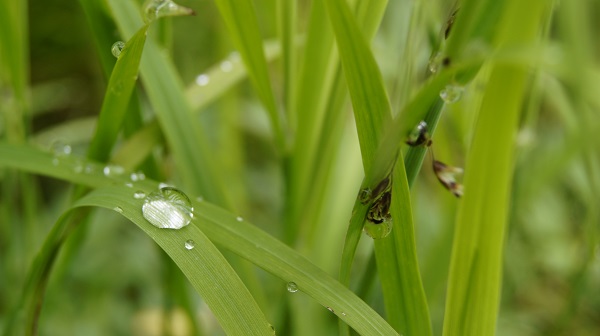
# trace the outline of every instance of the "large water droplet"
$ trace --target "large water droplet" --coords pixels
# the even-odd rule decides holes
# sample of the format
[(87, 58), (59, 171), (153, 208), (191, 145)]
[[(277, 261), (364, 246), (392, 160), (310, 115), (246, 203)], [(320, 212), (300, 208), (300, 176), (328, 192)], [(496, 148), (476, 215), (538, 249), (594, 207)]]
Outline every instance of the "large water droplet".
[(388, 236), (392, 230), (393, 224), (391, 217), (379, 223), (375, 223), (368, 220), (365, 223), (363, 230), (367, 235), (374, 239), (379, 239), (384, 238)]
[(298, 291), (298, 287), (296, 283), (294, 282), (288, 282), (287, 285), (287, 291), (291, 293), (296, 293)]
[(440, 92), (440, 96), (443, 101), (447, 104), (449, 104), (456, 103), (462, 96), (464, 89), (462, 86), (457, 85), (449, 84), (441, 91)]
[(179, 5), (170, 0), (149, 0), (145, 2), (143, 9), (144, 13), (144, 19), (147, 24), (153, 21), (162, 17), (171, 16), (193, 15), (195, 13), (192, 9), (185, 7)]
[(178, 229), (188, 225), (192, 218), (193, 207), (188, 197), (181, 191), (175, 188), (169, 187), (165, 187), (148, 195), (145, 199), (142, 209), (142, 213), (145, 219), (149, 221), (153, 225), (159, 228)]
[(125, 43), (122, 41), (118, 41), (114, 43), (111, 48), (111, 53), (112, 53), (114, 57), (119, 58), (122, 52), (125, 47)]
[(145, 192), (141, 191), (136, 191), (133, 195), (135, 199), (142, 199), (146, 197), (146, 196)]
[(188, 250), (190, 250), (194, 249), (195, 245), (195, 244), (194, 240), (188, 239), (190, 240), (188, 240), (184, 243), (184, 247)]
[(208, 85), (210, 81), (210, 77), (206, 74), (200, 74), (202, 75), (198, 75), (195, 80), (196, 84), (200, 86), (204, 86)]
[(103, 168), (103, 172), (105, 176), (109, 177), (113, 177), (118, 176), (123, 174), (125, 170), (124, 169), (123, 167), (116, 165), (108, 165)]

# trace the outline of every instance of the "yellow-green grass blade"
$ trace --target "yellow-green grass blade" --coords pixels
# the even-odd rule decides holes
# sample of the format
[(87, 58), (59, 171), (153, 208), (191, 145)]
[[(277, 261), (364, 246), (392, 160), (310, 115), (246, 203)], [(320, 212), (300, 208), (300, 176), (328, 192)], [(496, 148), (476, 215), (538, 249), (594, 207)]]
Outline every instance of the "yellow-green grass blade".
[[(301, 291), (307, 294), (325, 307), (330, 307), (336, 315), (362, 335), (398, 335), (391, 326), (371, 308), (348, 289), (302, 256), (287, 246), (246, 221), (238, 221), (236, 215), (208, 202), (194, 200), (195, 216), (194, 223), (212, 242), (237, 254), (282, 279), (282, 286), (289, 281), (295, 282)], [(79, 159), (65, 156), (57, 164), (53, 164), (53, 155), (27, 146), (0, 143), (0, 167), (10, 167), (29, 172), (52, 177), (93, 188), (104, 188), (97, 193), (102, 193), (104, 207), (111, 209), (117, 206), (121, 207), (127, 216), (134, 220), (141, 217), (141, 203), (133, 198), (133, 193), (138, 189), (148, 192), (156, 190), (158, 183), (147, 179), (134, 185), (134, 188), (125, 187), (125, 183), (131, 182), (125, 177), (107, 177), (102, 172), (102, 167), (91, 162), (82, 162), (91, 165), (90, 173), (75, 174), (73, 170)], [(183, 248), (182, 243), (188, 239), (183, 229), (175, 232), (183, 234), (173, 244), (174, 248)], [(144, 225), (153, 228), (144, 220)]]
[[(452, 251), (443, 335), (491, 335), (495, 333), (501, 287), (502, 263), (502, 250), (509, 206), (513, 161), (513, 148), (519, 114), (528, 78), (528, 72), (524, 67), (499, 63), (493, 66), (479, 113), (475, 132), (467, 159), (465, 179), (465, 195), (459, 206)], [(541, 1), (511, 1), (506, 4), (501, 29), (498, 33), (497, 42), (502, 47), (536, 42), (547, 2)]]
[[(146, 41), (145, 52), (140, 65), (142, 80), (147, 92), (166, 139), (173, 153), (176, 164), (182, 183), (195, 192), (203, 195), (208, 199), (224, 205), (230, 206), (228, 199), (222, 186), (222, 179), (211, 156), (207, 140), (196, 121), (192, 116), (191, 109), (186, 99), (181, 81), (177, 74), (174, 66), (159, 48), (156, 43), (150, 38)], [(122, 35), (128, 37), (132, 35), (142, 24), (139, 10), (132, 1), (108, 0), (109, 6)]]
[(129, 101), (138, 77), (138, 70), (144, 47), (148, 26), (143, 26), (127, 43), (119, 56), (111, 75), (97, 123), (96, 131), (93, 137), (88, 150), (88, 158), (102, 162), (106, 162), (110, 156), (111, 150), (116, 140), (128, 110)]
[(260, 33), (257, 17), (251, 0), (216, 0), (215, 2), (230, 32), (230, 36), (238, 49), (246, 66), (251, 81), (257, 92), (259, 98), (266, 109), (270, 118), (276, 146), (282, 154), (286, 149), (286, 141), (283, 124), (277, 106), (271, 85), (266, 61), (262, 46), (263, 42)]
[[(379, 273), (384, 291), (384, 299), (388, 320), (400, 334), (431, 335), (431, 330), (429, 314), (424, 291), (420, 277), (416, 254), (409, 187), (401, 152), (394, 170), (394, 180), (392, 198), (392, 214), (395, 225), (392, 235), (375, 242)], [(371, 172), (374, 156), (382, 138), (382, 132), (391, 120), (391, 110), (381, 75), (374, 58), (346, 2), (334, 0), (325, 2), (326, 6), (335, 34), (341, 60), (353, 105), (365, 171)], [(343, 283), (348, 283), (351, 265), (366, 213), (372, 201), (366, 205), (357, 201), (345, 242), (340, 276)], [(346, 333), (342, 325), (341, 334)], [(362, 187), (374, 187), (366, 184)]]

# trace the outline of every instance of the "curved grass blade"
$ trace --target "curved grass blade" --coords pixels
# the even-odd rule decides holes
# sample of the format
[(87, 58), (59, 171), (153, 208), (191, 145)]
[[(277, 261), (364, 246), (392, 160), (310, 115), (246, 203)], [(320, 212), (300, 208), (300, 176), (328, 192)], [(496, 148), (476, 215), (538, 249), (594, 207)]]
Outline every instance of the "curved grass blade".
[[(307, 294), (325, 307), (330, 307), (337, 316), (362, 335), (398, 335), (390, 325), (370, 307), (347, 288), (292, 249), (246, 221), (239, 222), (236, 215), (209, 203), (193, 201), (196, 217), (195, 223), (210, 240), (244, 258), (287, 282), (292, 281), (296, 283), (301, 291)], [(104, 195), (97, 202), (102, 201), (104, 207), (111, 209), (117, 206), (121, 207), (126, 215), (134, 220), (141, 217), (141, 207), (131, 195), (134, 189), (125, 187), (125, 183), (130, 181), (125, 177), (108, 177), (103, 175), (99, 165), (94, 165), (89, 174), (74, 174), (73, 169), (79, 159), (66, 157), (56, 165), (52, 164), (53, 156), (49, 153), (45, 153), (27, 146), (0, 143), (0, 165), (52, 177), (93, 188), (101, 188), (111, 184), (116, 186), (93, 191), (88, 195)], [(147, 179), (136, 184), (135, 188), (148, 191), (156, 189), (157, 183)], [(176, 239), (175, 248), (184, 248), (180, 243), (186, 240)]]

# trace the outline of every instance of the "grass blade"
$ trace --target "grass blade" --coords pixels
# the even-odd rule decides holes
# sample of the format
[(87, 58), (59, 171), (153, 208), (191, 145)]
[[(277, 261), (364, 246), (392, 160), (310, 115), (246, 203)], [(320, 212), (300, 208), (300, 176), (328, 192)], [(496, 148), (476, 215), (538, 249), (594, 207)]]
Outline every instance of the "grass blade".
[[(398, 332), (416, 335), (431, 335), (431, 328), (428, 308), (417, 262), (413, 228), (410, 194), (401, 152), (398, 156), (399, 163), (394, 170), (392, 201), (392, 215), (396, 227), (390, 237), (375, 241), (375, 246), (379, 273), (382, 283), (388, 320)], [(391, 108), (384, 87), (382, 78), (374, 58), (345, 1), (326, 1), (326, 7), (333, 26), (342, 63), (353, 105), (365, 171), (371, 172), (374, 156), (382, 138), (381, 134), (385, 127), (391, 120)], [(357, 200), (346, 239), (342, 259), (341, 277), (343, 284), (348, 282), (353, 255), (359, 240), (363, 223), (368, 209), (374, 203), (372, 198), (367, 206)], [(380, 182), (376, 180), (377, 184), (363, 186), (372, 189)]]
[(257, 18), (251, 0), (218, 0), (215, 1), (226, 24), (230, 31), (230, 34), (244, 61), (252, 83), (256, 90), (259, 98), (265, 107), (271, 120), (276, 145), (280, 152), (284, 154), (286, 147), (286, 140), (283, 131), (283, 127), (282, 123), (271, 86), (266, 62)]
[[(495, 333), (501, 285), (502, 263), (502, 250), (509, 203), (513, 161), (513, 141), (515, 137), (519, 113), (527, 82), (528, 74), (525, 68), (513, 65), (499, 64), (493, 67), (482, 103), (471, 147), (467, 157), (465, 180), (465, 196), (459, 207), (451, 260), (444, 326), (444, 335), (490, 335)], [(545, 1), (531, 1), (526, 3), (518, 1), (512, 1), (506, 4), (504, 15), (505, 24), (498, 34), (498, 42), (504, 46), (510, 46), (533, 42), (537, 39), (545, 5)]]

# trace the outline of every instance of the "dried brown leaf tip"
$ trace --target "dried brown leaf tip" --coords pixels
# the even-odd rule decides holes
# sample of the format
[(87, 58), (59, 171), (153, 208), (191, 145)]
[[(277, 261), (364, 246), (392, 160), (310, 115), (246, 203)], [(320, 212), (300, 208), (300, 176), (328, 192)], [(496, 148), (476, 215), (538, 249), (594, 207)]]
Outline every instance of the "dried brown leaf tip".
[(405, 142), (410, 146), (415, 147), (424, 145), (428, 147), (432, 145), (432, 141), (428, 132), (428, 124), (424, 121), (422, 121), (413, 129), (408, 138)]
[(448, 166), (441, 162), (433, 159), (433, 169), (436, 176), (439, 181), (454, 195), (459, 198), (463, 195), (463, 185), (457, 181), (457, 177), (463, 174), (463, 168)]

